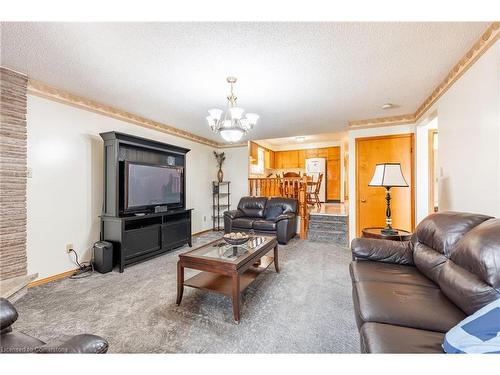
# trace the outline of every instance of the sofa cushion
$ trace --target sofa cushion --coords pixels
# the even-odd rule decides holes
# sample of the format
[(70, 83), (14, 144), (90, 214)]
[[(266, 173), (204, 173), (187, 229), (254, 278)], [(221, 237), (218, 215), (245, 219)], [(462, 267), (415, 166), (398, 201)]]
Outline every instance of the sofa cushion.
[(469, 231), (486, 220), (491, 219), (490, 216), (475, 214), (449, 211), (429, 215), (418, 225), (415, 231), (417, 241), (426, 245), (430, 248), (448, 257), (451, 253), (455, 244)]
[(360, 330), (361, 348), (363, 353), (444, 353), (441, 345), (443, 340), (444, 334), (439, 332), (430, 331), (398, 326), (394, 325), (375, 323), (365, 323)]
[(483, 307), (485, 304), (500, 298), (500, 219), (492, 219), (484, 222), (473, 229), (469, 232), (460, 240), (450, 258), (453, 263), (460, 267), (466, 272), (473, 274), (479, 280), (477, 287), (488, 287), (490, 296), (487, 300), (478, 303), (476, 309)]
[(438, 286), (426, 277), (420, 273), (416, 267), (403, 265), (368, 261), (353, 261), (350, 265), (350, 271), (351, 277), (354, 282), (365, 281), (391, 282), (396, 283), (419, 285), (437, 288)]
[(422, 243), (416, 243), (414, 246), (413, 257), (413, 261), (416, 267), (427, 277), (436, 283), (438, 282), (439, 275), (441, 270), (448, 258), (444, 255), (438, 252), (433, 249)]
[(252, 218), (242, 217), (241, 218), (237, 218), (232, 221), (232, 226), (233, 228), (252, 229), (253, 222), (256, 220)]
[(272, 221), (258, 219), (253, 222), (253, 229), (259, 231), (276, 231), (276, 222)]
[(397, 283), (362, 281), (353, 284), (353, 296), (357, 317), (358, 326), (365, 322), (385, 323), (420, 329), (442, 332), (447, 331), (465, 317), (464, 313), (449, 301), (439, 289), (432, 287)]
[(468, 315), (472, 314), (492, 301), (500, 298), (500, 292), (483, 281), (476, 275), (457, 265), (452, 261), (447, 261), (442, 270), (439, 277), (438, 283), (442, 291), (445, 295)]
[(244, 216), (248, 217), (259, 218), (264, 218), (264, 213), (268, 199), (267, 197), (244, 197), (240, 199), (238, 206), (238, 210), (243, 212)]
[(272, 220), (276, 219), (279, 215), (287, 213), (297, 213), (297, 200), (295, 199), (287, 198), (275, 197), (269, 199), (266, 205), (265, 214), (265, 218), (268, 220)]

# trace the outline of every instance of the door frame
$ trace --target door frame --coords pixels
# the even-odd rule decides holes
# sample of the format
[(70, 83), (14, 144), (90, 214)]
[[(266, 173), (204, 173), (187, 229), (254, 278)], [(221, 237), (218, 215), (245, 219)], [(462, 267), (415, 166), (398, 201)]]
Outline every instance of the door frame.
[[(429, 188), (428, 197), (428, 214), (435, 212), (434, 201), (435, 182), (434, 165), (435, 156), (434, 147), (434, 140), (438, 133), (438, 129), (429, 129), (428, 132), (428, 190)], [(438, 140), (439, 143), (439, 137)]]
[(356, 157), (355, 166), (355, 176), (356, 184), (355, 189), (356, 215), (355, 219), (356, 227), (356, 236), (358, 236), (362, 229), (359, 225), (360, 205), (358, 204), (359, 190), (359, 142), (366, 140), (405, 138), (410, 136), (411, 140), (411, 181), (410, 185), (411, 205), (411, 226), (412, 232), (415, 228), (415, 133), (401, 133), (403, 134), (386, 135), (362, 137), (355, 138)]

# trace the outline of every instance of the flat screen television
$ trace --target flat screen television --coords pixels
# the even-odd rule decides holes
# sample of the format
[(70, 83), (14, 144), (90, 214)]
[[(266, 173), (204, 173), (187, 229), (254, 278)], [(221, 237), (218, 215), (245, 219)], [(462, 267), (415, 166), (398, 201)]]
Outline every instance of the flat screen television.
[(158, 165), (134, 162), (125, 162), (125, 200), (124, 208), (126, 212), (135, 212), (150, 209), (156, 206), (166, 206), (169, 208), (179, 208), (183, 207), (184, 201), (184, 183), (183, 168), (174, 166)]

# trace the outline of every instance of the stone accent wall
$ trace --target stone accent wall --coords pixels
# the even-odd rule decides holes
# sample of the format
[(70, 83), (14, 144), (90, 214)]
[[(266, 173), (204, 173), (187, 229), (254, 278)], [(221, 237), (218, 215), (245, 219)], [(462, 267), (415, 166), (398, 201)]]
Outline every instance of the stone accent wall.
[(308, 234), (308, 239), (312, 241), (335, 243), (342, 246), (348, 246), (348, 224), (347, 226), (348, 216), (339, 216), (316, 214), (311, 214), (310, 216)]
[(26, 124), (27, 102), (27, 77), (23, 75), (0, 66), (0, 206), (0, 280), (27, 275), (26, 239), (26, 194), (27, 172), (27, 131)]

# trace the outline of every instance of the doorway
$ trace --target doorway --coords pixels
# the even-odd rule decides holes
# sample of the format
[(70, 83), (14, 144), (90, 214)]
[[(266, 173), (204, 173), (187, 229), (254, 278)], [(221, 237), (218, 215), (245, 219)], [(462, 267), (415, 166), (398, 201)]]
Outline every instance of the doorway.
[(401, 163), (401, 168), (404, 176), (409, 185), (409, 188), (391, 188), (391, 199), (392, 221), (394, 228), (410, 231), (414, 229), (415, 218), (414, 197), (414, 134), (409, 134), (403, 134), (362, 138), (356, 138), (356, 227), (357, 237), (361, 236), (362, 229), (370, 227), (384, 227), (386, 206), (385, 197), (385, 189), (381, 187), (372, 187), (368, 186), (374, 172), (377, 163)]
[(430, 129), (428, 139), (428, 151), (429, 155), (428, 157), (429, 163), (428, 167), (429, 175), (428, 179), (429, 183), (429, 191), (428, 214), (438, 212), (438, 175), (439, 177), (438, 168), (437, 152), (438, 150), (438, 129)]

